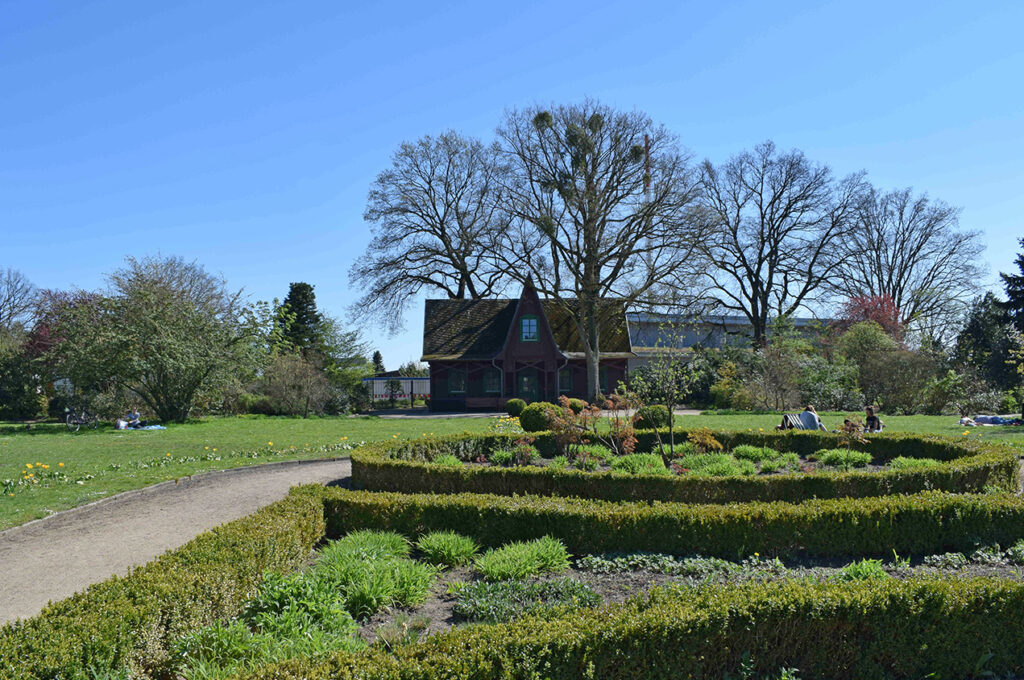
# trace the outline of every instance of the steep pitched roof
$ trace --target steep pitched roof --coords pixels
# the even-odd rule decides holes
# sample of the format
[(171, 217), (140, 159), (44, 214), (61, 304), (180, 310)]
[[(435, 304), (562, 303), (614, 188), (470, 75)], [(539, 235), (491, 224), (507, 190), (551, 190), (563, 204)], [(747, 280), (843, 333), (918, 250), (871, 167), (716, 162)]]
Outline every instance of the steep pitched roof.
[[(452, 360), (489, 360), (501, 352), (514, 317), (518, 300), (501, 299), (485, 300), (444, 300), (426, 300), (424, 318), (423, 361)], [(609, 307), (600, 328), (602, 356), (629, 355), (631, 350), (624, 303), (620, 300), (604, 300), (601, 304)], [(572, 358), (583, 355), (583, 347), (576, 324), (568, 310), (553, 300), (542, 300), (541, 304), (559, 349)]]

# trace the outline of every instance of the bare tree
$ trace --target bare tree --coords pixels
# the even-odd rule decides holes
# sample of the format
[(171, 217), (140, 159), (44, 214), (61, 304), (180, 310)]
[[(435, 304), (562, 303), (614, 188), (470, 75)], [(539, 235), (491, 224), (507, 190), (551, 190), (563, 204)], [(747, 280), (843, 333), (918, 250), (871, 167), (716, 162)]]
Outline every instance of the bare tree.
[(771, 318), (791, 315), (827, 291), (843, 263), (841, 245), (853, 231), (855, 207), (864, 187), (863, 174), (854, 174), (836, 182), (828, 166), (813, 164), (800, 151), (779, 152), (770, 140), (738, 155), (718, 168), (705, 160), (701, 174), (702, 201), (707, 219), (713, 227), (708, 238), (698, 245), (710, 263), (706, 276), (709, 290), (722, 309), (743, 314), (752, 325), (754, 344), (764, 344)]
[[(645, 301), (669, 281), (674, 270), (688, 266), (693, 244), (700, 240), (690, 214), (696, 199), (696, 186), (687, 156), (679, 149), (676, 138), (641, 112), (620, 112), (590, 100), (578, 105), (509, 111), (498, 134), (509, 169), (502, 197), (507, 212), (515, 221), (515, 227), (501, 232), (492, 250), (500, 268), (522, 282), (531, 277), (540, 293), (563, 304), (576, 321), (587, 359), (588, 395), (595, 398), (599, 387), (600, 327), (608, 314), (622, 314), (622, 307)], [(622, 303), (602, 304), (606, 298), (618, 298)]]
[(491, 233), (504, 225), (494, 200), (500, 172), (494, 147), (450, 131), (438, 137), (426, 136), (413, 143), (403, 143), (394, 155), (391, 168), (380, 173), (371, 187), (364, 219), (373, 225), (373, 241), (349, 271), (350, 285), (367, 291), (350, 310), (352, 317), (371, 319), (393, 333), (401, 330), (405, 313), (414, 296), (422, 290), (458, 299), (487, 297), (501, 287), (505, 275), (484, 258), (484, 245)]
[(901, 324), (931, 335), (961, 314), (969, 301), (977, 295), (984, 273), (978, 261), (984, 247), (977, 231), (960, 231), (958, 221), (960, 210), (907, 188), (882, 193), (872, 188), (856, 210), (856, 228), (846, 243), (846, 257), (834, 285), (839, 292), (851, 298), (862, 296), (889, 296), (898, 310)]
[(0, 267), (0, 330), (10, 330), (16, 325), (26, 323), (36, 303), (37, 293), (35, 286), (19, 271), (12, 268)]

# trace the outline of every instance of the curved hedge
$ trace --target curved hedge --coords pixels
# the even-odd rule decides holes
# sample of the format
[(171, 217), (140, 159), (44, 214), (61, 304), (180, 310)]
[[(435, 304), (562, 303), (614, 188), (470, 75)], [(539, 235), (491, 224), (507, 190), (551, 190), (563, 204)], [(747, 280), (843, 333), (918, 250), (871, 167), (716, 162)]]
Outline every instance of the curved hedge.
[(318, 658), (295, 659), (243, 676), (248, 680), (390, 680), (418, 678), (495, 680), (511, 678), (549, 678), (554, 680), (676, 678), (718, 679), (752, 664), (750, 677), (777, 677), (780, 668), (797, 668), (800, 678), (854, 679), (892, 677), (954, 679), (977, 677), (979, 673), (1007, 674), (1024, 670), (1024, 628), (1019, 625), (1024, 599), (1024, 584), (982, 579), (963, 581), (922, 579), (833, 585), (798, 582), (709, 587), (699, 590), (658, 589), (623, 604), (579, 611), (553, 619), (527, 618), (511, 624), (467, 627), (432, 636), (422, 643), (401, 647), (390, 653), (376, 649), (356, 654), (339, 653)]
[[(358, 489), (415, 493), (474, 493), (551, 495), (621, 501), (639, 500), (702, 503), (773, 501), (800, 502), (816, 498), (858, 498), (936, 490), (958, 493), (980, 493), (989, 487), (1016, 492), (1021, 474), (1017, 450), (1004, 445), (901, 434), (873, 436), (867, 445), (855, 444), (851, 447), (871, 452), (881, 462), (900, 456), (937, 459), (945, 463), (932, 468), (897, 470), (805, 473), (723, 478), (643, 475), (626, 475), (616, 472), (585, 472), (572, 469), (557, 470), (539, 466), (501, 467), (474, 465), (443, 467), (426, 464), (440, 455), (451, 454), (467, 462), (515, 441), (516, 435), (457, 435), (398, 442), (387, 442), (364, 447), (352, 453), (353, 485)], [(836, 435), (809, 432), (757, 434), (736, 432), (715, 434), (728, 449), (745, 443), (808, 455), (820, 449), (836, 447)], [(549, 434), (543, 432), (534, 443), (544, 456), (554, 455), (554, 444)], [(653, 432), (640, 432), (638, 450), (651, 450), (655, 445)], [(685, 442), (686, 430), (676, 436)]]
[(323, 501), (316, 493), (294, 493), (248, 516), (208, 531), (176, 550), (170, 551), (123, 577), (113, 577), (71, 597), (48, 605), (39, 615), (0, 627), (0, 676), (6, 680), (48, 679), (89, 680), (130, 667), (134, 677), (160, 676), (167, 659), (169, 642), (183, 633), (237, 614), (266, 572), (295, 569), (307, 561), (314, 545), (324, 536)]
[(406, 494), (327, 489), (323, 498), (328, 535), (334, 538), (354, 529), (389, 530), (412, 536), (436, 530), (455, 531), (472, 537), (485, 546), (495, 547), (512, 540), (528, 540), (547, 535), (558, 538), (575, 554), (618, 552), (657, 552), (683, 556), (695, 554), (733, 559), (756, 552), (765, 555), (808, 555), (826, 557), (880, 556), (892, 558), (894, 549), (900, 556), (972, 551), (979, 543), (1009, 545), (1024, 537), (1024, 499), (1006, 494), (966, 495), (927, 492), (911, 495), (849, 499), (812, 500), (797, 504), (784, 502), (707, 505), (676, 503), (614, 502), (588, 499), (526, 496)]

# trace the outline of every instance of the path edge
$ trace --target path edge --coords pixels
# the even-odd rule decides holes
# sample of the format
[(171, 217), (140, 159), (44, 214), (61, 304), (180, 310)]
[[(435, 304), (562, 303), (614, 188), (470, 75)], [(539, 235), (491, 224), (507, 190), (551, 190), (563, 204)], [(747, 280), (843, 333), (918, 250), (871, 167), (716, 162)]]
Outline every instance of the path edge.
[(210, 477), (221, 476), (233, 476), (239, 474), (249, 474), (272, 468), (276, 469), (349, 460), (350, 455), (324, 458), (319, 458), (290, 461), (281, 461), (207, 471), (183, 476), (135, 489), (131, 489), (42, 517), (0, 531), (0, 540), (23, 529), (70, 515), (88, 512), (99, 506), (157, 492), (169, 487), (176, 486), (190, 485), (195, 482), (203, 481)]

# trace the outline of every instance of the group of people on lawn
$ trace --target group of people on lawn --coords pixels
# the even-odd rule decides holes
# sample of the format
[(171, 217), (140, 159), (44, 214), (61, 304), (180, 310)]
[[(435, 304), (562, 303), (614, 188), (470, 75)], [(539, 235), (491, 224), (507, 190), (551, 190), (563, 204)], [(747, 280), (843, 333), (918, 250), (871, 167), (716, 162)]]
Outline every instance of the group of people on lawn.
[[(800, 430), (815, 430), (828, 431), (819, 417), (813, 405), (808, 405), (800, 414), (784, 414), (781, 424), (775, 428), (781, 430), (795, 429)], [(883, 430), (884, 425), (875, 412), (873, 407), (869, 406), (865, 408), (866, 417), (862, 427), (864, 433), (879, 433)], [(848, 429), (854, 425), (847, 417), (844, 422), (844, 428)]]

